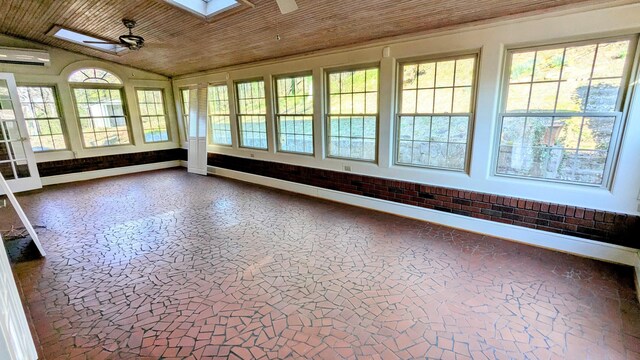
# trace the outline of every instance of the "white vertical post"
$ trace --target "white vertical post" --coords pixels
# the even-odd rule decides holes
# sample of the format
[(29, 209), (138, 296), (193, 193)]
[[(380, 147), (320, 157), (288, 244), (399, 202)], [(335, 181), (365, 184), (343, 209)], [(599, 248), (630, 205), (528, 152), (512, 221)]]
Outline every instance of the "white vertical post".
[(380, 168), (390, 168), (393, 164), (394, 139), (393, 138), (394, 129), (395, 83), (395, 60), (391, 55), (390, 48), (385, 46), (380, 63), (379, 78), (379, 105), (378, 148), (378, 164)]
[(189, 172), (207, 176), (207, 97), (208, 84), (199, 84), (197, 88), (190, 89), (189, 118), (189, 137), (188, 170)]

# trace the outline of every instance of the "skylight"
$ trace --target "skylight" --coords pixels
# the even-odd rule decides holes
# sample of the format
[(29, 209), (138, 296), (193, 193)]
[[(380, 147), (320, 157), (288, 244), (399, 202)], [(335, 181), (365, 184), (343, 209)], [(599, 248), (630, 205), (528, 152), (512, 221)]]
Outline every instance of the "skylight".
[(95, 43), (85, 43), (85, 41), (96, 41), (94, 42), (108, 41), (109, 40), (100, 39), (71, 30), (63, 28), (56, 26), (48, 34), (59, 39), (67, 41), (84, 46), (114, 54), (118, 54), (128, 49), (118, 45), (106, 43), (105, 44)]
[(205, 17), (208, 18), (225, 11), (240, 5), (238, 1), (234, 0), (165, 0), (166, 2)]

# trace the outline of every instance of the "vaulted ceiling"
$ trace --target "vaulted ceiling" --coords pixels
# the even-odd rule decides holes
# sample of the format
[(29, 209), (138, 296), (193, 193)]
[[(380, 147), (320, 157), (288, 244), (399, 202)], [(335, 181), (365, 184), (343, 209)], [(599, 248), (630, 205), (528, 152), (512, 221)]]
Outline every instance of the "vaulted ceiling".
[[(179, 75), (244, 63), (304, 53), (377, 39), (536, 11), (543, 11), (562, 6), (578, 6), (614, 1), (610, 0), (352, 0), (297, 0), (299, 10), (285, 15), (280, 13), (275, 0), (250, 0), (256, 6), (209, 22), (159, 0), (0, 0), (0, 32), (169, 76)], [(144, 37), (147, 44), (143, 49), (117, 56), (53, 38), (46, 33), (56, 24), (93, 35), (114, 40), (126, 32), (121, 22), (121, 18), (131, 18), (139, 22), (133, 33)]]

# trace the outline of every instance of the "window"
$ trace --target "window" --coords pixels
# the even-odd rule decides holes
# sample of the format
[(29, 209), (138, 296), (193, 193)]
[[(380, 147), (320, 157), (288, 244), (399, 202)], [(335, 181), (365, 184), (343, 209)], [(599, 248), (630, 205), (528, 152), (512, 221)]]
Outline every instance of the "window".
[(146, 89), (144, 90), (137, 90), (137, 96), (144, 135), (144, 141), (148, 143), (168, 141), (169, 140), (163, 95), (162, 90), (152, 89)]
[(508, 69), (504, 95), (496, 174), (605, 186), (617, 141), (617, 132), (622, 120), (623, 94), (627, 83), (632, 51), (632, 39), (608, 39), (554, 46), (513, 50), (508, 52)]
[(187, 140), (189, 137), (189, 115), (190, 111), (189, 96), (189, 89), (180, 89), (181, 99), (182, 113), (182, 117), (184, 129), (185, 137)]
[(65, 138), (62, 126), (62, 121), (59, 110), (58, 105), (55, 88), (52, 86), (19, 86), (18, 91), (33, 151), (38, 152), (60, 150), (67, 149)]
[(165, 2), (195, 14), (208, 20), (220, 14), (241, 6), (246, 5), (244, 1), (228, 0), (164, 0)]
[(79, 45), (103, 51), (108, 53), (117, 55), (128, 50), (127, 48), (119, 44), (115, 44), (110, 40), (102, 38), (97, 38), (74, 30), (68, 29), (55, 25), (47, 34), (56, 38)]
[(467, 55), (453, 58), (409, 63), (400, 66), (401, 84), (399, 97), (400, 101), (398, 119), (396, 163), (406, 165), (432, 167), (456, 170), (465, 170), (468, 154), (475, 82), (476, 55)]
[(127, 119), (125, 112), (121, 82), (115, 75), (99, 69), (82, 69), (73, 73), (68, 80), (72, 83), (79, 82), (72, 86), (85, 147), (100, 147), (130, 144), (130, 140)]
[(228, 90), (226, 85), (214, 85), (208, 87), (208, 106), (209, 128), (211, 132), (209, 135), (209, 140), (212, 144), (221, 145), (232, 145), (231, 129), (229, 109)]
[(86, 69), (81, 69), (74, 72), (69, 76), (69, 82), (74, 83), (92, 83), (115, 84), (122, 84), (121, 80), (118, 77), (111, 73), (100, 69), (92, 68)]
[(238, 113), (237, 115), (240, 133), (240, 146), (248, 148), (267, 149), (266, 114), (266, 104), (264, 86), (264, 80), (256, 80), (254, 81), (240, 82), (236, 84), (238, 103)]
[(378, 116), (378, 85), (379, 69), (374, 67), (354, 70), (345, 70), (329, 72), (328, 77), (329, 106), (327, 118), (328, 156), (359, 160), (376, 161), (377, 128)]
[(278, 151), (298, 153), (313, 154), (314, 150), (313, 141), (313, 87), (311, 74), (310, 75), (296, 76), (280, 77), (276, 79), (276, 92), (277, 96), (276, 107), (276, 114), (278, 147)]

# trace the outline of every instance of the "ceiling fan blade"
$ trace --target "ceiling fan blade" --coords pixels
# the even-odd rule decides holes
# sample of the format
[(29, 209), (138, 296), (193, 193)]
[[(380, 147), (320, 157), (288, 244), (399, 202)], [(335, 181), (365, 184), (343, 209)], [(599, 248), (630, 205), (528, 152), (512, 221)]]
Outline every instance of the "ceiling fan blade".
[(106, 44), (121, 45), (121, 43), (119, 42), (100, 41), (83, 41), (84, 43), (91, 44)]
[(277, 3), (282, 14), (286, 14), (294, 11), (298, 9), (298, 6), (295, 0), (276, 0)]

